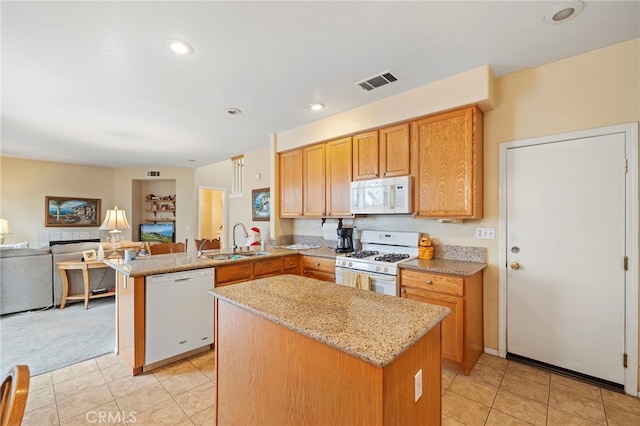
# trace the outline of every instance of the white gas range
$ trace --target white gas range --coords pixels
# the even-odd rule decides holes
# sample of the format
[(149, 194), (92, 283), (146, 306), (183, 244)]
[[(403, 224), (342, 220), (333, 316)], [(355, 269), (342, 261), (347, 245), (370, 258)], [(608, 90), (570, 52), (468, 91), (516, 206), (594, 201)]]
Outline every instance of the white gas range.
[(403, 261), (418, 258), (418, 245), (421, 233), (416, 232), (363, 230), (361, 236), (362, 251), (336, 255), (336, 283), (344, 286), (344, 272), (368, 275), (371, 286), (371, 290), (383, 294), (399, 296), (398, 280), (399, 272), (398, 264)]

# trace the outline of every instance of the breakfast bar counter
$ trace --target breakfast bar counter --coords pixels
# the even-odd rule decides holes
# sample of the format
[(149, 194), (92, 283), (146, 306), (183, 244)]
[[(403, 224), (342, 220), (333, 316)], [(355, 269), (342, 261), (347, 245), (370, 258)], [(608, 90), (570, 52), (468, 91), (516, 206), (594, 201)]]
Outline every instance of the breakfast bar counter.
[(213, 289), (209, 292), (215, 297), (216, 385), (217, 424), (364, 424), (440, 424), (441, 367), (440, 321), (450, 313), (447, 308), (379, 294), (292, 275), (281, 275)]

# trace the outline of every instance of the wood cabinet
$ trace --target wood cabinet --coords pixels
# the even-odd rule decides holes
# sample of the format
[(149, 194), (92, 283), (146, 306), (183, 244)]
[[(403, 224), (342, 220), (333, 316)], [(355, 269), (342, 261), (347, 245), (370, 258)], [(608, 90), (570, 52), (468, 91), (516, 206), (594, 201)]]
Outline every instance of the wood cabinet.
[(280, 197), (280, 217), (284, 218), (297, 217), (302, 217), (303, 211), (303, 178), (302, 155), (302, 149), (296, 149), (296, 150), (284, 152), (279, 154)]
[(414, 208), (416, 217), (464, 219), (481, 218), (483, 213), (482, 204), (483, 193), (482, 188), (483, 136), (482, 113), (477, 107), (473, 106), (427, 117), (412, 122), (412, 142), (414, 185)]
[(352, 176), (352, 142), (350, 137), (348, 137), (326, 143), (326, 184), (325, 188), (326, 200), (326, 217), (342, 217), (351, 216), (350, 195), (350, 184)]
[(310, 278), (314, 278), (335, 283), (335, 259), (315, 256), (301, 255), (300, 259), (302, 274), (300, 275)]
[(303, 215), (306, 217), (323, 217), (325, 214), (325, 144), (318, 144), (303, 148)]
[(296, 150), (284, 152), (279, 155), (280, 171), (280, 218), (308, 217), (350, 217), (350, 185), (352, 173), (352, 158), (351, 137), (309, 146)]
[(464, 277), (432, 273), (401, 268), (400, 275), (401, 297), (432, 304), (448, 307), (452, 311), (442, 322), (442, 349), (443, 365), (447, 366), (468, 375), (484, 350), (483, 329), (483, 289), (482, 270), (469, 277)]
[(353, 137), (353, 180), (375, 179), (381, 177), (389, 177), (406, 175), (410, 174), (410, 151), (409, 122), (389, 127), (360, 134)]
[(299, 275), (300, 255), (295, 255), (293, 256), (286, 256), (284, 259), (284, 266), (283, 264), (284, 269), (283, 274), (290, 274)]
[(219, 287), (255, 279), (284, 274), (298, 274), (299, 268), (299, 254), (283, 257), (271, 257), (264, 259), (252, 259), (249, 261), (243, 261), (234, 264), (218, 266), (215, 269), (215, 286)]

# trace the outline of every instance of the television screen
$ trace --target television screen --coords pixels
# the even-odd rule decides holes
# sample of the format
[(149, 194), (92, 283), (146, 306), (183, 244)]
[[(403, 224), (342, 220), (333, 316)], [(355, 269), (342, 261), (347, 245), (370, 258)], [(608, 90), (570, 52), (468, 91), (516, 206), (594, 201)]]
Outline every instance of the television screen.
[(140, 241), (147, 242), (175, 242), (175, 228), (174, 224), (140, 224)]

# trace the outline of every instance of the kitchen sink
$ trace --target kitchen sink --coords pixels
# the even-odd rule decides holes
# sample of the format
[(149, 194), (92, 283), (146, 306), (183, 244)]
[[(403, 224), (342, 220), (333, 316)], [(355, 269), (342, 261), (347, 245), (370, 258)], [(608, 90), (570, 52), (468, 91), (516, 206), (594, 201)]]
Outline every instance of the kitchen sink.
[(264, 252), (240, 252), (236, 254), (242, 257), (247, 257), (262, 256), (267, 255), (270, 253)]
[(219, 253), (212, 254), (202, 253), (201, 257), (213, 260), (235, 260), (249, 257), (260, 256), (268, 255), (270, 253), (264, 252), (248, 252), (240, 253), (234, 253), (236, 254), (230, 253), (219, 254)]

